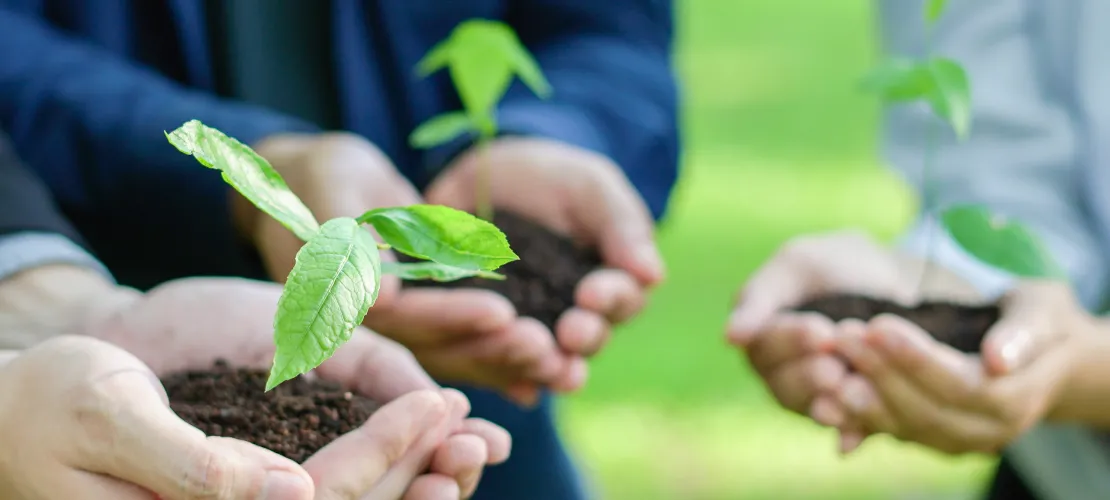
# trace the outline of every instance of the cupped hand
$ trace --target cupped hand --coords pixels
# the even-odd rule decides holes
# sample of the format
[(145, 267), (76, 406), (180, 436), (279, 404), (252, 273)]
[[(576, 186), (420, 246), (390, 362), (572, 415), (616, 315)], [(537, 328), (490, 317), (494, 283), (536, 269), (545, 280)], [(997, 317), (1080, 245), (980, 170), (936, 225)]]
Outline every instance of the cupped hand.
[(847, 373), (847, 365), (832, 352), (836, 329), (832, 321), (819, 313), (793, 311), (794, 307), (825, 294), (842, 293), (857, 293), (886, 298), (899, 302), (909, 302), (915, 299), (915, 281), (911, 266), (864, 234), (856, 231), (840, 231), (831, 233), (799, 237), (785, 243), (747, 282), (731, 315), (727, 329), (727, 340), (745, 350), (752, 365), (781, 404), (792, 411), (807, 415), (826, 425), (837, 425), (842, 418), (843, 411), (833, 396)]
[(224, 499), (254, 498), (300, 500), (313, 499), (314, 488), (311, 476), (299, 465), (268, 450), (241, 441), (206, 436), (177, 417), (168, 407), (164, 391), (153, 372), (133, 355), (107, 343), (86, 337), (60, 336), (25, 351), (0, 368), (0, 468), (0, 497), (14, 499), (64, 498), (77, 499), (150, 500), (154, 498), (177, 500), (201, 498)]
[(576, 305), (558, 320), (554, 332), (560, 348), (576, 358), (572, 378), (554, 382), (556, 387), (573, 390), (583, 382), (584, 366), (581, 360), (596, 353), (606, 344), (613, 326), (625, 322), (640, 311), (645, 304), (647, 291), (664, 279), (664, 266), (654, 241), (654, 225), (647, 207), (618, 166), (602, 155), (555, 141), (537, 138), (505, 137), (465, 152), (439, 175), (425, 193), (429, 202), (467, 210), (476, 209), (476, 184), (481, 177), (481, 168), (489, 168), (489, 199), (494, 208), (513, 212), (558, 233), (569, 235), (582, 245), (596, 246), (606, 267), (589, 274), (579, 285), (576, 292)]
[[(179, 370), (208, 368), (217, 359), (221, 358), (236, 366), (268, 368), (274, 353), (272, 321), (282, 289), (278, 284), (231, 278), (188, 278), (167, 283), (101, 314), (90, 327), (89, 334), (124, 347), (144, 361), (159, 375)], [(408, 393), (440, 389), (419, 365), (411, 353), (397, 343), (360, 327), (346, 344), (314, 372), (317, 376), (340, 383), (371, 399), (386, 404), (364, 428), (372, 432), (394, 433), (391, 426), (377, 432), (374, 418), (394, 424), (412, 418), (411, 411), (393, 410), (376, 417)], [(487, 421), (463, 418), (469, 413), (468, 401), (460, 394), (452, 393), (445, 396), (450, 410), (434, 428), (450, 427), (450, 432), (437, 443), (433, 455), (414, 453), (432, 467), (430, 475), (440, 479), (421, 479), (419, 483), (455, 478), (460, 492), (469, 490), (484, 466), (506, 460), (510, 444), (504, 430)], [(424, 446), (438, 438), (414, 439), (409, 444)], [(363, 430), (335, 442), (358, 441)], [(404, 458), (399, 454), (390, 452), (393, 460)]]
[[(857, 428), (886, 433), (907, 441), (913, 441), (948, 453), (997, 452), (1026, 431), (1053, 409), (1063, 383), (1068, 379), (1072, 360), (1094, 333), (1094, 320), (1083, 311), (1065, 285), (1045, 282), (1024, 282), (1001, 300), (1002, 316), (986, 335), (980, 356), (962, 353), (931, 338), (929, 334), (903, 318), (889, 315), (879, 316), (866, 323), (848, 319), (841, 323), (837, 349), (858, 372), (848, 377), (836, 395), (848, 412), (847, 417)], [(853, 443), (843, 451), (852, 450), (859, 443)]]

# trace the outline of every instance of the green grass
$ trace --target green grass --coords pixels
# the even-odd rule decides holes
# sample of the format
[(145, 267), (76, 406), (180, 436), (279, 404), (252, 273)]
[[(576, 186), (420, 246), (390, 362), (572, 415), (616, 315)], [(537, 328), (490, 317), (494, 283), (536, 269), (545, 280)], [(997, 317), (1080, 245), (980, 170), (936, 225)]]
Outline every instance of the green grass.
[(877, 163), (876, 152), (877, 106), (854, 88), (856, 78), (872, 63), (875, 52), (870, 2), (858, 0), (680, 0), (677, 60), (685, 98), (683, 178), (659, 238), (669, 269), (669, 281), (654, 294), (649, 309), (632, 324), (621, 329), (605, 352), (592, 363), (589, 387), (561, 403), (566, 436), (607, 499), (682, 499), (686, 500), (808, 498), (826, 499), (964, 498), (978, 490), (992, 462), (980, 456), (954, 459), (888, 440), (876, 440), (848, 458), (838, 457), (832, 433), (777, 408), (739, 354), (723, 342), (723, 328), (732, 298), (744, 279), (786, 239), (801, 233), (847, 227), (864, 228), (885, 239), (898, 235), (913, 214), (914, 203), (905, 187)]

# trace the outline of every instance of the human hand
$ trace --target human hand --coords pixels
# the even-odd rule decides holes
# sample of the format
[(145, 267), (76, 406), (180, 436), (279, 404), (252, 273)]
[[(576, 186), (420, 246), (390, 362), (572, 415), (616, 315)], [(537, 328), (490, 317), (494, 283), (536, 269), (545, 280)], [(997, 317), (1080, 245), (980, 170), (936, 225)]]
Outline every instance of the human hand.
[[(178, 418), (168, 407), (165, 394), (157, 378), (139, 359), (115, 346), (87, 337), (59, 336), (24, 352), (0, 367), (0, 438), (6, 444), (0, 451), (0, 497), (16, 499), (42, 498), (168, 500), (204, 498), (328, 499), (457, 499), (472, 492), (481, 469), (481, 454), (487, 450), (485, 442), (464, 434), (447, 437), (458, 428), (468, 410), (465, 399), (455, 391), (419, 391), (407, 394), (382, 407), (362, 427), (330, 444), (301, 466), (270, 451), (242, 441), (205, 435)], [(507, 435), (493, 438), (496, 446), (507, 445)], [(437, 473), (421, 474), (429, 460)]]
[[(1070, 378), (1073, 362), (1095, 336), (1095, 320), (1082, 310), (1065, 284), (1025, 281), (1001, 300), (1002, 315), (985, 337), (980, 356), (962, 353), (931, 338), (926, 332), (901, 317), (886, 315), (867, 321), (845, 320), (840, 323), (837, 349), (857, 372), (848, 376), (836, 395), (854, 426), (873, 432), (883, 432), (904, 440), (917, 442), (947, 453), (997, 452), (1025, 432), (1055, 408), (1064, 383)], [(842, 450), (848, 452), (860, 444), (856, 441)]]
[[(534, 325), (517, 317), (511, 305), (504, 297), (489, 291), (473, 290), (401, 289), (399, 279), (387, 274), (382, 281), (377, 301), (366, 316), (365, 325), (406, 346), (435, 379), (506, 389), (517, 383), (516, 394), (522, 393), (520, 382), (546, 381), (564, 370), (562, 358), (555, 347), (544, 344)], [(352, 134), (331, 133), (310, 136), (285, 135), (264, 139), (254, 149), (268, 160), (320, 221), (342, 216), (357, 217), (369, 209), (422, 203), (419, 193), (400, 175), (386, 156), (366, 140)], [(292, 268), (295, 256), (302, 242), (276, 221), (264, 216), (247, 201), (234, 194), (238, 224), (258, 247), (273, 278), (282, 283)], [(534, 391), (525, 388), (520, 402), (529, 402)], [(382, 260), (395, 260), (395, 254), (382, 250)]]
[(270, 451), (244, 442), (206, 436), (177, 417), (168, 407), (164, 391), (155, 375), (136, 357), (112, 345), (86, 337), (59, 336), (31, 348), (0, 367), (0, 442), (0, 498), (35, 499), (39, 498), (150, 500), (156, 495), (169, 500), (202, 498), (235, 499), (241, 498), (306, 499), (313, 498), (312, 478), (299, 465)]
[[(844, 412), (835, 395), (849, 370), (847, 364), (834, 352), (835, 326), (830, 319), (818, 313), (792, 311), (794, 307), (823, 295), (837, 293), (854, 293), (885, 298), (905, 305), (919, 300), (921, 290), (918, 286), (924, 262), (897, 253), (880, 245), (865, 234), (857, 231), (837, 231), (799, 237), (784, 244), (749, 280), (742, 290), (727, 327), (727, 340), (745, 350), (751, 363), (778, 401), (786, 408), (810, 417), (823, 425), (838, 426), (844, 421)], [(937, 274), (932, 279), (931, 293), (943, 293), (952, 296), (972, 294), (970, 288), (946, 271), (933, 267)], [(864, 438), (860, 432), (843, 428), (842, 442), (856, 442)]]
[[(163, 375), (174, 371), (209, 368), (217, 358), (225, 359), (233, 366), (267, 368), (273, 359), (272, 321), (282, 289), (277, 284), (231, 278), (189, 278), (169, 282), (97, 316), (88, 327), (88, 334), (124, 347), (149, 364), (155, 373)], [(373, 400), (389, 405), (414, 391), (439, 389), (409, 352), (398, 344), (360, 327), (335, 354), (314, 371), (317, 376), (342, 384)], [(410, 457), (405, 463), (411, 469), (415, 463), (431, 464), (431, 476), (439, 479), (421, 479), (420, 484), (431, 482), (447, 488), (444, 478), (456, 478), (459, 491), (470, 491), (485, 465), (502, 462), (508, 457), (510, 442), (504, 430), (487, 421), (463, 418), (469, 413), (468, 401), (460, 394), (449, 396), (453, 408), (440, 419), (451, 424), (449, 436), (425, 440), (432, 440), (437, 446), (433, 457), (422, 462)], [(391, 432), (412, 412), (397, 410), (397, 417), (372, 417), (369, 425), (373, 431), (376, 418), (392, 423), (383, 427)], [(353, 460), (350, 449), (340, 446), (340, 450), (324, 455)], [(356, 432), (354, 436), (341, 438), (337, 443), (349, 440), (365, 443), (366, 437)], [(412, 426), (401, 429), (425, 434), (429, 432)], [(323, 458), (314, 462), (330, 463), (332, 459)]]
[[(491, 170), (489, 189), (491, 204), (497, 209), (509, 210), (558, 233), (569, 235), (582, 245), (597, 246), (606, 267), (589, 274), (579, 285), (576, 292), (576, 305), (558, 320), (554, 332), (560, 348), (576, 357), (576, 364), (599, 351), (607, 341), (612, 327), (626, 321), (639, 312), (645, 303), (647, 290), (663, 280), (664, 267), (653, 238), (654, 226), (648, 209), (618, 166), (604, 156), (556, 141), (535, 138), (503, 137), (464, 153), (441, 173), (425, 193), (428, 201), (465, 210), (476, 209), (475, 186), (483, 165)], [(577, 376), (562, 383), (568, 389), (576, 388), (581, 382)], [(536, 342), (544, 340), (537, 335)]]

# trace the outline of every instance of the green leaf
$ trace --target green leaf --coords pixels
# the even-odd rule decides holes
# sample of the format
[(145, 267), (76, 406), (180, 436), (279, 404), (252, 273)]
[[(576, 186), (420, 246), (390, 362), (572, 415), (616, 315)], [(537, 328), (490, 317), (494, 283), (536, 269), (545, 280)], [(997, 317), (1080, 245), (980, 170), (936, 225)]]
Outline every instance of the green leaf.
[(297, 252), (295, 264), (284, 287), (274, 321), (276, 352), (266, 387), (267, 392), (281, 383), (318, 367), (349, 339), (377, 298), (381, 274), (380, 255), (373, 237), (352, 218), (337, 218), (325, 222), (317, 233)]
[(488, 116), (510, 86), (513, 76), (517, 76), (538, 96), (545, 98), (551, 94), (551, 87), (534, 58), (523, 45), (511, 27), (502, 22), (483, 19), (470, 19), (459, 24), (445, 41), (438, 43), (418, 64), (418, 73), (426, 75), (445, 67), (449, 70), (456, 89), (467, 113), (475, 123)]
[(969, 133), (971, 122), (971, 101), (969, 80), (964, 69), (955, 61), (944, 58), (934, 58), (929, 61), (927, 66), (932, 84), (929, 92), (926, 97), (936, 114), (951, 125), (958, 138), (965, 139)]
[(224, 180), (258, 208), (283, 225), (304, 241), (308, 241), (318, 230), (320, 226), (312, 213), (290, 189), (282, 178), (268, 162), (247, 146), (215, 129), (207, 126), (196, 120), (192, 120), (166, 135), (170, 143), (183, 153), (194, 157), (203, 165), (220, 171)]
[(1036, 234), (1021, 224), (994, 213), (983, 207), (971, 205), (962, 205), (945, 209), (941, 215), (942, 224), (955, 241), (967, 252), (982, 262), (1022, 277), (1031, 278), (1061, 278), (1065, 275), (1055, 262), (1046, 247)]
[(410, 134), (409, 141), (412, 147), (421, 149), (434, 147), (448, 142), (463, 134), (474, 131), (474, 127), (470, 118), (466, 113), (458, 111), (441, 114), (432, 118), (419, 126)]
[(414, 263), (382, 262), (382, 273), (395, 275), (405, 280), (430, 280), (438, 282), (447, 282), (474, 277), (498, 280), (504, 280), (505, 276), (495, 272), (479, 270), (465, 269), (446, 265), (435, 262), (426, 261)]
[(924, 10), (924, 16), (927, 23), (931, 24), (936, 22), (943, 13), (947, 3), (947, 0), (927, 0)]
[(359, 217), (358, 222), (372, 224), (382, 239), (396, 250), (414, 257), (468, 270), (492, 271), (507, 263), (518, 260), (518, 256), (512, 251), (504, 234), (493, 224), (462, 211), (440, 205), (413, 205), (405, 207), (381, 208), (369, 211)]
[(860, 85), (863, 90), (879, 95), (886, 102), (902, 102), (920, 99), (924, 98), (930, 91), (933, 85), (928, 70), (922, 65), (912, 60), (901, 58), (895, 58), (883, 62), (864, 76), (860, 81)]

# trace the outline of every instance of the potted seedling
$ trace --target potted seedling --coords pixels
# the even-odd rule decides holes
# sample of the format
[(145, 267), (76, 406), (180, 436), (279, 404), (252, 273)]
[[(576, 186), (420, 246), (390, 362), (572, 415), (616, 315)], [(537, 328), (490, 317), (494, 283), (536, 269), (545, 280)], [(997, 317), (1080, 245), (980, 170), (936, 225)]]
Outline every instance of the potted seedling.
[[(928, 125), (922, 175), (922, 210), (940, 221), (940, 225), (964, 251), (981, 262), (1019, 277), (1066, 280), (1066, 276), (1036, 235), (1017, 221), (1013, 221), (982, 206), (964, 204), (941, 207), (937, 206), (931, 174), (939, 125), (933, 122)], [(956, 61), (931, 55), (931, 42), (928, 49), (923, 60), (896, 58), (884, 62), (863, 79), (863, 88), (878, 95), (886, 104), (903, 104), (924, 101), (938, 117), (950, 126), (958, 140), (966, 139), (971, 127), (970, 83), (965, 71)], [(897, 314), (920, 326), (938, 340), (967, 353), (978, 353), (983, 339), (1000, 314), (998, 304), (974, 305), (944, 301), (923, 303), (909, 307), (867, 296), (841, 294), (823, 297), (803, 305), (798, 309), (820, 312), (835, 320), (850, 318), (868, 319), (883, 313)], [(924, 20), (930, 30), (944, 11), (946, 0), (930, 0), (925, 3)], [(929, 274), (929, 263), (923, 273)]]
[(479, 218), (496, 223), (523, 258), (505, 266), (502, 272), (508, 278), (501, 281), (466, 279), (449, 282), (412, 282), (410, 286), (474, 287), (489, 289), (505, 295), (515, 306), (520, 315), (537, 319), (552, 330), (559, 316), (574, 305), (574, 294), (579, 281), (602, 263), (596, 249), (579, 247), (569, 238), (556, 233), (517, 214), (495, 211), (490, 200), (490, 178), (498, 174), (488, 162), (481, 161), (483, 147), (500, 134), (496, 112), (499, 103), (516, 77), (540, 98), (550, 97), (552, 89), (534, 58), (523, 45), (511, 27), (495, 20), (473, 19), (460, 23), (447, 38), (431, 48), (417, 65), (417, 74), (426, 77), (446, 68), (463, 109), (435, 116), (415, 129), (410, 136), (410, 144), (416, 148), (431, 148), (459, 140), (473, 141), (478, 151), (479, 163), (475, 189), (475, 212)]
[[(182, 418), (211, 435), (240, 438), (271, 449), (300, 462), (335, 438), (361, 425), (377, 405), (338, 387), (303, 376), (328, 359), (349, 339), (377, 298), (382, 273), (395, 274), (403, 279), (443, 281), (474, 277), (502, 279), (495, 271), (503, 265), (518, 259), (504, 236), (494, 225), (461, 211), (442, 206), (420, 205), (371, 209), (357, 218), (339, 217), (320, 223), (266, 160), (249, 147), (194, 119), (167, 135), (171, 144), (206, 167), (220, 171), (226, 183), (305, 242), (285, 283), (274, 319), (275, 356), (270, 371), (239, 369), (220, 364), (210, 370), (169, 375), (164, 381), (173, 408)], [(381, 262), (379, 252), (387, 247), (419, 260), (405, 263)], [(385, 242), (379, 244), (362, 225), (371, 225)]]

